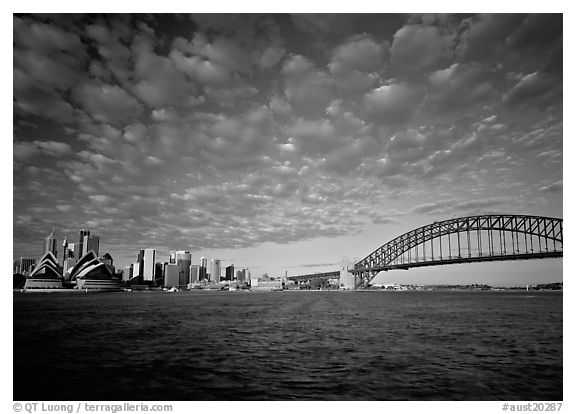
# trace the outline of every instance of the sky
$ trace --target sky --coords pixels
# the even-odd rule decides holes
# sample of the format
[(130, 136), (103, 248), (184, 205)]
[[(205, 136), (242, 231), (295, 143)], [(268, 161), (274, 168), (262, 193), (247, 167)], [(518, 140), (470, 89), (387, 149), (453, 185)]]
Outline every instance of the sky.
[[(194, 264), (203, 256), (250, 269), (253, 275), (285, 275), (330, 271), (363, 258), (390, 239), (432, 221), (476, 214), (524, 214), (563, 217), (563, 29), (562, 14), (433, 15), (391, 14), (71, 15), (13, 15), (13, 257), (41, 255), (43, 240), (54, 227), (59, 241), (75, 242), (82, 227), (101, 237), (100, 253), (110, 252), (118, 268), (135, 261), (139, 248), (156, 248), (159, 260), (166, 261), (171, 250), (191, 250)], [(562, 260), (446, 266), (385, 273), (377, 276), (377, 282), (472, 283), (515, 284), (562, 280)]]

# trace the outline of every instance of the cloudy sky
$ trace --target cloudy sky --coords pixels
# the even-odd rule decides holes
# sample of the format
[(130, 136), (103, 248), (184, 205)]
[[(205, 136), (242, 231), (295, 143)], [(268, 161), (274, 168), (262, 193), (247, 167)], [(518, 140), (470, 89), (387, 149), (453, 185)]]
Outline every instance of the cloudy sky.
[[(101, 236), (101, 251), (109, 251), (119, 267), (134, 261), (139, 248), (154, 247), (163, 261), (171, 250), (190, 250), (195, 263), (200, 256), (221, 258), (224, 264), (250, 268), (254, 274), (293, 274), (332, 270), (365, 256), (391, 238), (431, 221), (479, 213), (513, 213), (562, 217), (562, 103), (562, 15), (402, 15), (398, 14), (332, 15), (14, 15), (13, 20), (13, 256), (41, 255), (42, 239), (55, 227), (58, 238), (74, 241), (83, 227)], [(438, 282), (465, 272), (471, 280), (481, 281), (488, 269), (503, 280), (540, 280), (553, 269), (552, 279), (561, 279), (561, 260), (508, 264), (460, 265), (410, 272), (411, 276)]]

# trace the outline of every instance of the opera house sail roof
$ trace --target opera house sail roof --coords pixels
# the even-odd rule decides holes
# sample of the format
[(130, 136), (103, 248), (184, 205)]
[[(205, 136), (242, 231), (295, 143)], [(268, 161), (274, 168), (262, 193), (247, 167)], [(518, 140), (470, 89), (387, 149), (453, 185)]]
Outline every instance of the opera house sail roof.
[(29, 278), (40, 279), (54, 279), (61, 278), (62, 276), (56, 257), (50, 252), (46, 252), (40, 260), (38, 264), (29, 276)]

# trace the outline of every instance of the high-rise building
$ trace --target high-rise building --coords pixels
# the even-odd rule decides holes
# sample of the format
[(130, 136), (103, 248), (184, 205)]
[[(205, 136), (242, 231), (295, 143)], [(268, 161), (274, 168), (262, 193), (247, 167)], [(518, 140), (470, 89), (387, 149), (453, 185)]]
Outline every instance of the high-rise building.
[(51, 234), (46, 237), (44, 243), (44, 249), (43, 253), (44, 255), (46, 252), (50, 252), (55, 256), (53, 257), (57, 257), (57, 239), (54, 230), (53, 228)]
[(172, 251), (170, 253), (169, 259), (169, 263), (174, 264), (176, 264), (176, 253), (178, 252)]
[(138, 276), (142, 277), (143, 276), (144, 262), (144, 250), (142, 249), (138, 252), (137, 263), (139, 264), (138, 268), (134, 267), (134, 272), (133, 277)]
[(201, 257), (199, 263), (199, 279), (200, 281), (209, 279), (207, 277), (207, 260), (205, 257)]
[(150, 248), (144, 249), (143, 262), (143, 266), (142, 275), (144, 281), (153, 281), (155, 277), (156, 250)]
[(36, 264), (36, 259), (34, 258), (29, 258), (21, 257), (19, 260), (19, 272), (26, 275), (30, 273), (34, 268)]
[(132, 265), (133, 270), (132, 274), (132, 278), (133, 277), (141, 276), (141, 268), (139, 260)]
[(241, 282), (243, 282), (244, 278), (243, 280), (243, 275), (241, 270), (237, 270), (236, 273), (236, 281)]
[(90, 235), (90, 231), (83, 229), (80, 232), (79, 241), (74, 247), (74, 257), (78, 260), (82, 257), (84, 256), (84, 237), (88, 235)]
[(179, 269), (178, 264), (168, 263), (165, 264), (164, 273), (165, 274), (164, 281), (164, 287), (179, 287)]
[(232, 281), (234, 278), (234, 264), (227, 266), (225, 272), (225, 280), (230, 281)]
[(123, 268), (122, 279), (123, 281), (127, 281), (131, 279), (133, 275), (133, 264), (126, 266)]
[(210, 275), (210, 280), (214, 282), (220, 282), (220, 278), (221, 270), (220, 265), (221, 267), (221, 263), (220, 259), (211, 259), (211, 264), (210, 271), (211, 277)]
[(191, 265), (190, 268), (190, 272), (189, 283), (195, 283), (199, 281), (200, 281), (199, 276), (199, 265)]
[(99, 236), (88, 234), (84, 236), (82, 247), (82, 257), (88, 253), (88, 252), (93, 251), (97, 257), (99, 254)]
[(187, 285), (189, 282), (189, 276), (191, 261), (192, 256), (190, 252), (184, 251), (176, 251), (175, 254), (175, 262), (179, 267), (179, 275), (180, 285)]
[(161, 262), (156, 262), (155, 267), (155, 280), (158, 281), (164, 278), (164, 268), (163, 270), (164, 264)]

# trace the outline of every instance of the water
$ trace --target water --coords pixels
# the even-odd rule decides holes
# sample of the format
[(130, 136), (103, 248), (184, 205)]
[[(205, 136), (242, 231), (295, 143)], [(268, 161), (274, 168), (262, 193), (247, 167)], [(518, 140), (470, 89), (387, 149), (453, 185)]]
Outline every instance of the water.
[(562, 292), (178, 292), (133, 292), (98, 294), (14, 294), (14, 400), (403, 400), (562, 400)]

